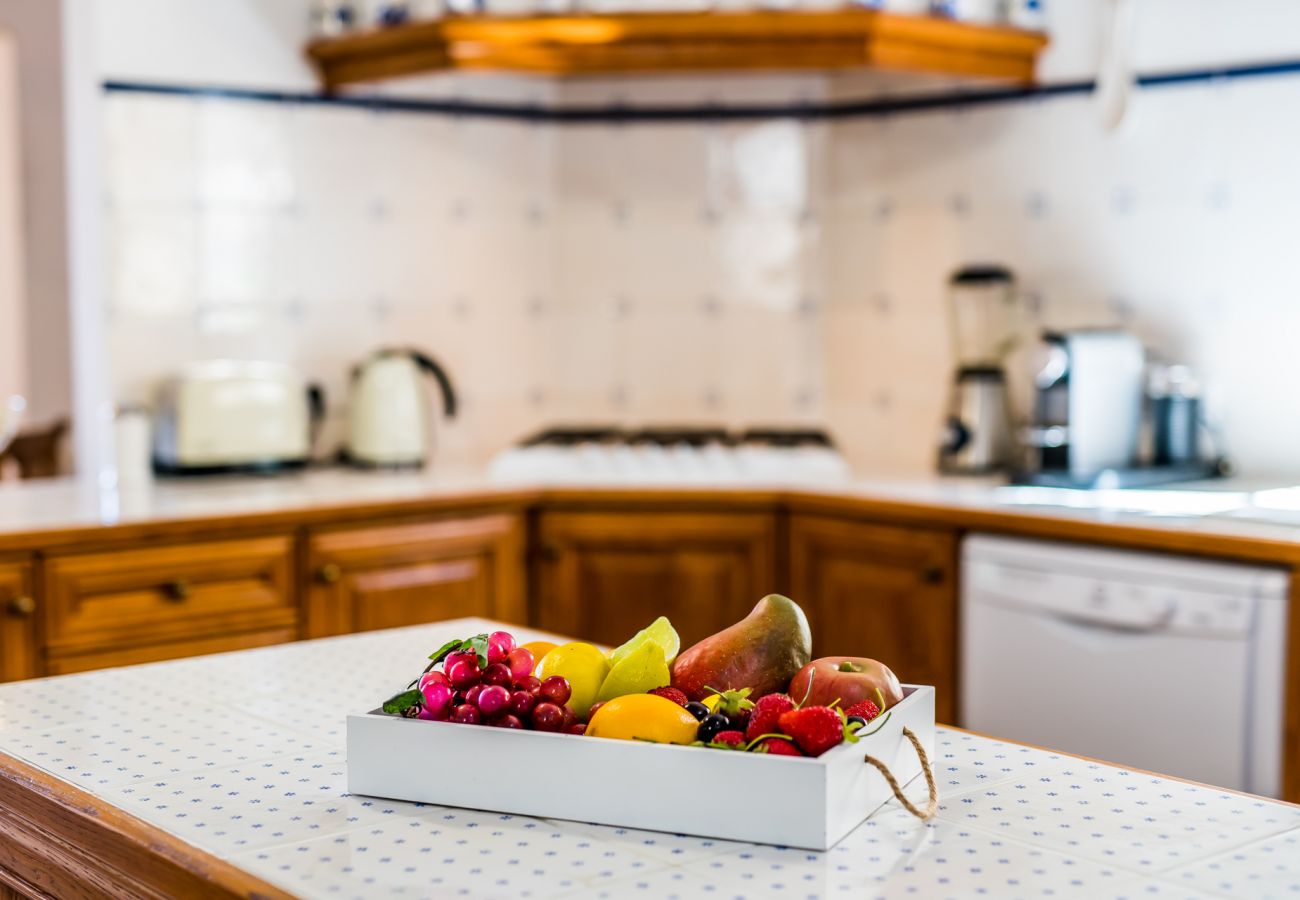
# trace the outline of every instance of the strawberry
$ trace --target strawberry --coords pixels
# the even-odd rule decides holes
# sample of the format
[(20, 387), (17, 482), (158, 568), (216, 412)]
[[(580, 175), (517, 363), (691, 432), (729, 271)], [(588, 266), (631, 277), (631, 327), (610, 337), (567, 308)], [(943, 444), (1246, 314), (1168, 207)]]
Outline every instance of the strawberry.
[[(753, 709), (755, 703), (747, 698), (752, 691), (749, 687), (736, 690), (730, 689), (723, 691), (707, 688), (711, 693), (711, 697), (706, 698), (706, 705), (710, 705), (716, 713), (726, 716), (734, 722), (747, 720), (749, 711)], [(718, 698), (714, 702), (708, 703), (714, 697)]]
[(797, 745), (806, 755), (816, 757), (837, 746), (845, 740), (845, 721), (840, 712), (823, 706), (806, 707), (781, 714), (778, 720), (781, 731), (792, 737)]
[(684, 692), (677, 688), (669, 686), (654, 688), (647, 693), (662, 697), (671, 701), (684, 708), (690, 700)]
[(743, 750), (745, 745), (745, 736), (740, 731), (734, 730), (728, 730), (717, 733), (708, 746), (724, 749), (739, 749)]
[(768, 694), (756, 701), (746, 728), (746, 737), (750, 742), (764, 734), (770, 734), (779, 732), (778, 720), (781, 715), (796, 709), (793, 701), (787, 694)]
[(803, 753), (795, 746), (793, 742), (776, 737), (768, 737), (751, 748), (753, 752), (766, 753), (772, 755), (803, 757)]
[(845, 716), (859, 716), (869, 722), (881, 713), (881, 709), (877, 704), (869, 699), (865, 699), (845, 710)]

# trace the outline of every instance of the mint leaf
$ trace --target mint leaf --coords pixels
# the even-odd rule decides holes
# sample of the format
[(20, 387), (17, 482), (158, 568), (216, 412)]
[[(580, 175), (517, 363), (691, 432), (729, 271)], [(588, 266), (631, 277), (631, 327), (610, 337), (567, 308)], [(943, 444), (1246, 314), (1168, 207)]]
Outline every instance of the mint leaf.
[(419, 690), (409, 690), (398, 694), (383, 703), (382, 710), (386, 713), (400, 715), (420, 703), (423, 697)]

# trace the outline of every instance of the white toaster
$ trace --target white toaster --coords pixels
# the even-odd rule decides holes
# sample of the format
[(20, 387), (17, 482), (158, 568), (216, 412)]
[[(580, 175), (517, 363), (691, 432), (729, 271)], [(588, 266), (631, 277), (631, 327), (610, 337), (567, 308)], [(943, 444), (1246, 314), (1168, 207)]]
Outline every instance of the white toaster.
[(294, 369), (284, 364), (256, 361), (216, 360), (192, 363), (160, 385), (154, 426), (153, 461), (155, 470), (162, 474), (208, 474), (222, 472), (263, 471), (304, 466), (310, 458), (313, 432), (323, 413), (323, 398), (318, 387), (308, 385)]

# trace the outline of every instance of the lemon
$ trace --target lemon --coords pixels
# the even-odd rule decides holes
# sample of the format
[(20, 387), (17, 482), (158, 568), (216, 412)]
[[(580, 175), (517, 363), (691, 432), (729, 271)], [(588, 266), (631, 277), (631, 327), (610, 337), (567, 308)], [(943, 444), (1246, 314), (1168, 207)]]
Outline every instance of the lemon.
[(642, 740), (660, 743), (689, 744), (696, 740), (699, 723), (692, 714), (672, 701), (655, 695), (641, 693), (622, 696), (606, 702), (591, 719), (585, 733), (589, 736), (628, 740)]
[(637, 648), (626, 654), (612, 665), (600, 688), (598, 699), (604, 701), (630, 694), (641, 694), (658, 687), (668, 685), (672, 680), (663, 650), (655, 641), (645, 641)]
[(558, 645), (552, 642), (539, 640), (526, 643), (522, 645), (522, 649), (527, 649), (532, 655), (534, 659), (534, 672), (536, 670), (541, 661), (551, 650), (555, 649)]
[(592, 704), (596, 702), (602, 685), (609, 672), (609, 664), (603, 652), (592, 644), (581, 642), (569, 642), (549, 651), (536, 666), (535, 673), (541, 680), (557, 674), (567, 679), (571, 688), (571, 696), (567, 705), (580, 717), (586, 717)]
[(672, 664), (680, 649), (680, 638), (667, 618), (661, 616), (622, 645), (611, 652), (610, 661), (612, 665), (617, 665), (622, 658), (638, 649), (647, 642), (653, 642), (661, 648), (667, 664)]

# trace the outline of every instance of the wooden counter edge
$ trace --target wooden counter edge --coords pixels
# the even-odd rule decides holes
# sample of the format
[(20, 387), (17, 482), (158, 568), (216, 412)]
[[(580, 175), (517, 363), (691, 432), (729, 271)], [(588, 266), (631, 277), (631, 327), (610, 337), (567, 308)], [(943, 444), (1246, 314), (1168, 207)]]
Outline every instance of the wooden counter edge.
[(0, 752), (0, 888), (0, 897), (13, 896), (40, 898), (112, 896), (123, 897), (290, 898), (290, 894), (139, 819), (129, 813), (16, 758)]
[(1099, 522), (1031, 509), (985, 509), (923, 501), (841, 493), (814, 488), (616, 487), (501, 486), (448, 494), (337, 502), (201, 516), (42, 528), (25, 531), (0, 532), (0, 553), (49, 552), (124, 541), (215, 536), (247, 529), (302, 528), (425, 515), (455, 515), (503, 508), (523, 513), (617, 507), (632, 510), (719, 508), (836, 516), (961, 531), (986, 530), (1007, 534), (1295, 566), (1300, 565), (1300, 540), (1282, 536), (1214, 533), (1134, 522)]

